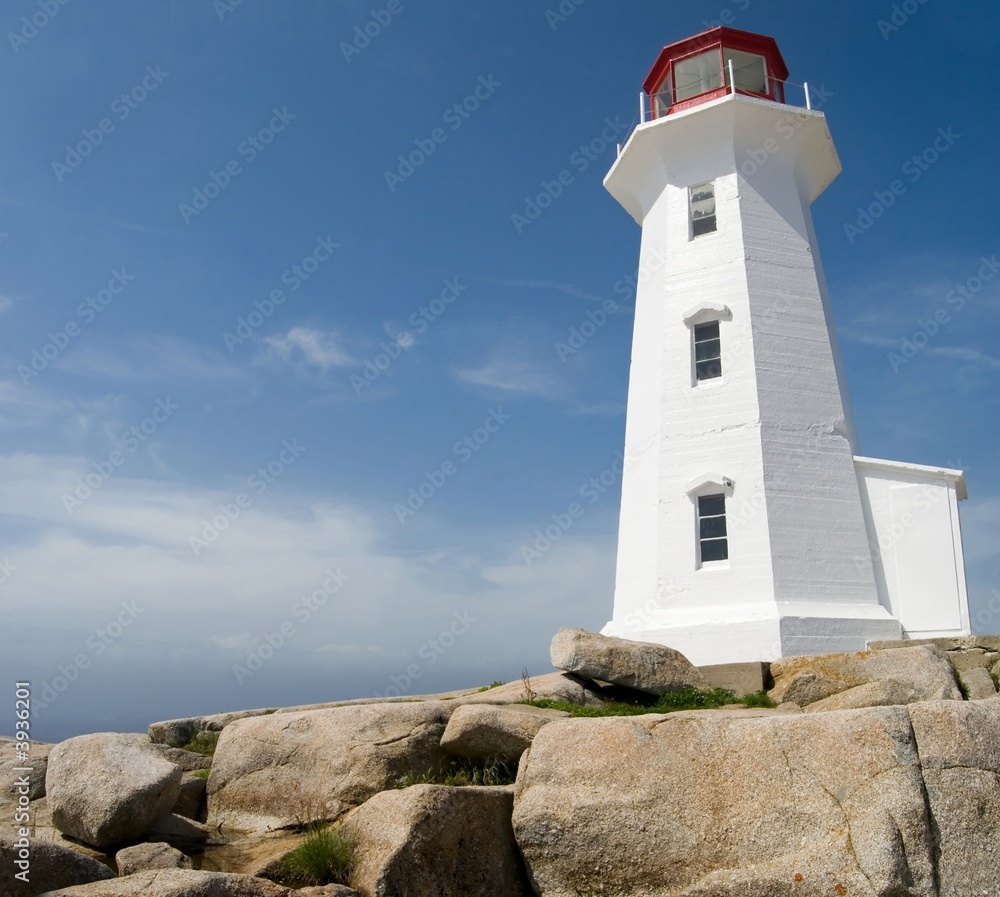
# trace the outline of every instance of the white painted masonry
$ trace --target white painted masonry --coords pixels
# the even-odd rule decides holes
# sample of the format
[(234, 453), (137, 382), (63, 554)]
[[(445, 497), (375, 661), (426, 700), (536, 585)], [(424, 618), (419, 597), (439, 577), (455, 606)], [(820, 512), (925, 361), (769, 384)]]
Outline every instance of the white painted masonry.
[[(668, 644), (699, 664), (768, 660), (794, 654), (863, 649), (868, 640), (969, 632), (957, 504), (965, 489), (961, 472), (858, 458), (859, 450), (809, 205), (842, 170), (823, 113), (732, 93), (642, 125), (633, 133), (605, 180), (605, 186), (642, 227), (639, 268), (657, 271), (637, 285), (614, 611), (604, 633)], [(697, 497), (720, 494), (726, 497), (729, 559), (699, 563)], [(723, 372), (720, 378), (696, 381), (693, 356), (693, 327), (707, 321), (719, 321)], [(687, 188), (707, 181), (715, 183), (718, 230), (691, 239)]]

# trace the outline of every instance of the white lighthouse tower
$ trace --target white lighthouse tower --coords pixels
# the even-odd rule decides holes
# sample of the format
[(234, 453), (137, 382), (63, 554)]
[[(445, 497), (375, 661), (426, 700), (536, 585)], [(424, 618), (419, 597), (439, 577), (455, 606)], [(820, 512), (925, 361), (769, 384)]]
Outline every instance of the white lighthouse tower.
[(699, 664), (768, 660), (793, 654), (863, 649), (869, 640), (968, 634), (969, 622), (957, 503), (966, 493), (961, 471), (861, 458), (809, 206), (842, 170), (823, 114), (806, 107), (785, 105), (786, 67), (774, 39), (728, 28), (716, 28), (664, 48), (644, 83), (652, 117), (634, 131), (605, 179), (605, 186), (642, 228), (625, 443), (625, 460), (613, 618), (603, 630), (606, 634), (668, 644)]

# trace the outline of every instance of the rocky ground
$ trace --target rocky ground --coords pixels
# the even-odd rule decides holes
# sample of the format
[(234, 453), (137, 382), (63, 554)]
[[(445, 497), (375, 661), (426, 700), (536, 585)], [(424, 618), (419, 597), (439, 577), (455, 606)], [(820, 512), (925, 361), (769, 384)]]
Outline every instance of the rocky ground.
[[(788, 658), (772, 663), (698, 669), (669, 648), (562, 629), (553, 641), (552, 660), (559, 672), (497, 687), (431, 696), (249, 711), (154, 723), (146, 735), (101, 733), (33, 747), (31, 775), (15, 773), (11, 750), (2, 754), (0, 853), (0, 897), (263, 897), (361, 894), (368, 897), (567, 897), (610, 895), (645, 897), (767, 897), (826, 895), (970, 897), (998, 894), (1000, 809), (1000, 637), (875, 644), (865, 653)], [(346, 884), (289, 887), (285, 857), (309, 839), (316, 824), (328, 824), (349, 843), (352, 867)], [(631, 706), (720, 686), (756, 696), (752, 706), (641, 713)], [(11, 827), (18, 800), (29, 800), (30, 832)], [(15, 878), (24, 849), (30, 854), (29, 882)]]

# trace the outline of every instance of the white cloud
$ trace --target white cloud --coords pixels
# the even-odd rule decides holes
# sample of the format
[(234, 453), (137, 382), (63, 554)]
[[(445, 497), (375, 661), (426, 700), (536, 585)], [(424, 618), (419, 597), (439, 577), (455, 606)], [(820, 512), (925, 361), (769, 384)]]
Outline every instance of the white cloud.
[(15, 300), (9, 297), (0, 294), (0, 313), (6, 312), (8, 310), (15, 304)]
[(524, 394), (552, 401), (563, 400), (566, 396), (565, 384), (545, 370), (544, 366), (533, 362), (502, 359), (497, 359), (477, 368), (456, 369), (455, 376), (461, 381), (504, 391)]
[(228, 384), (248, 378), (245, 370), (231, 360), (219, 349), (190, 341), (168, 336), (134, 336), (125, 341), (108, 342), (96, 335), (85, 343), (54, 362), (59, 370), (88, 377), (103, 377), (128, 382), (175, 382), (179, 379), (194, 381), (208, 385), (224, 382)]
[(295, 361), (300, 359), (309, 365), (316, 366), (324, 370), (332, 366), (341, 367), (355, 364), (354, 359), (340, 346), (341, 338), (336, 332), (324, 332), (310, 328), (298, 326), (291, 328), (286, 335), (274, 335), (266, 337), (264, 341), (268, 347), (270, 356), (286, 361)]
[(934, 346), (927, 350), (928, 354), (935, 357), (949, 358), (988, 368), (995, 368), (1000, 367), (1000, 359), (978, 349), (970, 347)]
[(534, 280), (524, 279), (522, 280), (510, 280), (502, 281), (503, 285), (519, 289), (525, 289), (549, 292), (557, 292), (577, 298), (600, 304), (608, 297), (602, 297), (587, 291), (573, 284), (563, 282), (547, 280)]
[[(404, 546), (391, 508), (293, 492), (291, 483), (274, 485), (224, 527), (208, 548), (195, 558), (187, 538), (217, 518), (236, 492), (228, 488), (201, 489), (185, 482), (162, 482), (111, 475), (70, 515), (60, 497), (89, 466), (83, 458), (25, 454), (0, 457), (0, 531), (6, 536), (0, 558), (17, 568), (0, 587), (0, 674), (36, 680), (40, 688), (83, 651), (91, 664), (71, 691), (45, 714), (50, 721), (85, 708), (96, 719), (125, 715), (149, 721), (177, 715), (383, 694), (412, 663), (422, 663), (420, 649), (449, 627), (458, 612), (476, 621), (456, 644), (424, 667), (418, 691), (474, 686), (500, 678), (516, 678), (522, 666), (545, 672), (548, 640), (561, 625), (601, 625), (610, 613), (615, 538), (570, 533), (529, 568), (517, 548), (537, 522), (504, 528), (452, 526), (425, 510), (408, 522)], [(294, 629), (285, 646), (242, 686), (231, 668), (283, 626)], [(141, 613), (125, 633), (100, 657), (85, 646), (115, 619), (124, 602), (135, 602)], [(331, 590), (330, 571), (343, 578), (343, 586)], [(165, 682), (170, 682), (170, 711), (163, 708)]]
[(247, 632), (239, 634), (222, 636), (210, 636), (208, 639), (209, 643), (213, 644), (225, 651), (237, 651), (242, 653), (250, 651), (255, 648), (258, 642), (258, 638)]

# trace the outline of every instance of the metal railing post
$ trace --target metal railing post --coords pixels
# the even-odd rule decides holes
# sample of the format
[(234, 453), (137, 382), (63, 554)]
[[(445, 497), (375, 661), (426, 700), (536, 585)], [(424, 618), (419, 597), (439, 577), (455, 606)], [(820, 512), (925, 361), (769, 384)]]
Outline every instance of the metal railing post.
[(809, 89), (808, 82), (804, 82), (803, 87), (804, 87), (805, 95), (806, 107), (808, 110), (812, 110), (811, 99)]
[(736, 88), (734, 68), (733, 60), (730, 58), (728, 61), (728, 65), (730, 80), (731, 91), (734, 95), (736, 92)]
[(640, 91), (639, 98), (640, 124), (644, 124), (646, 120), (646, 114), (644, 98), (644, 92)]

